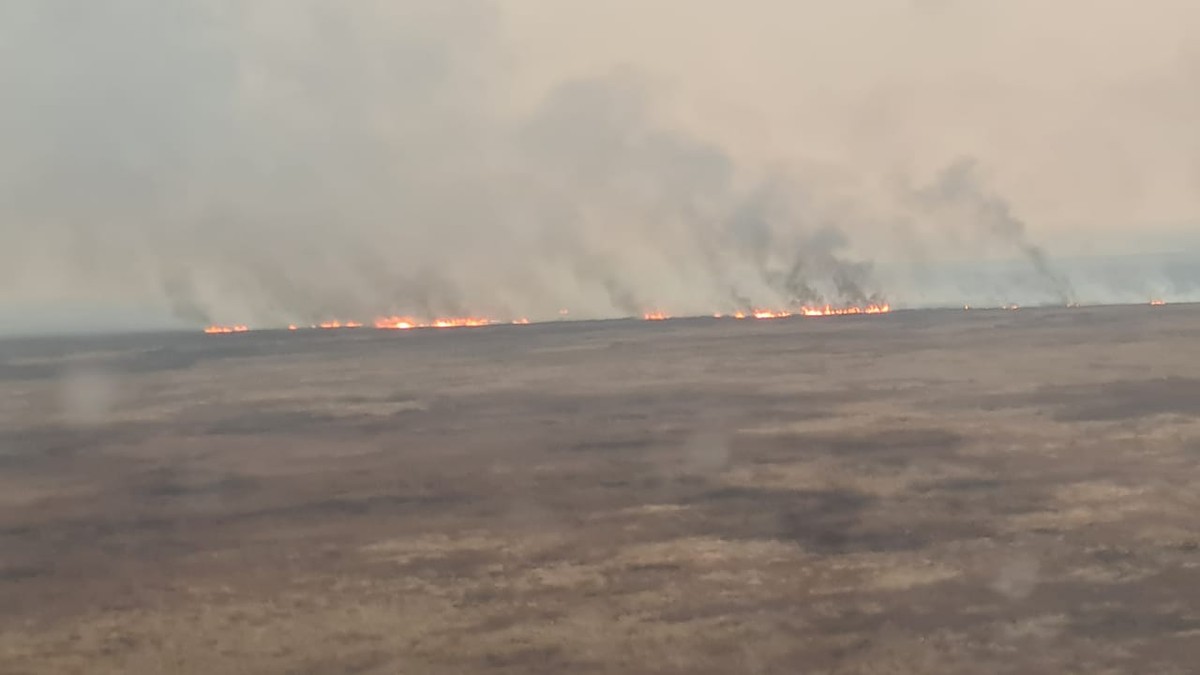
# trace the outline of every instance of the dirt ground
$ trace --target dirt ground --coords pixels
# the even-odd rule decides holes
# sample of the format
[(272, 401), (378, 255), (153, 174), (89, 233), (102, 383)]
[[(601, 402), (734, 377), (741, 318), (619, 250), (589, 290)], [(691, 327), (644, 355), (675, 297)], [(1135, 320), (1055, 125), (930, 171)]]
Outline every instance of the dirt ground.
[(888, 673), (1195, 673), (1200, 646), (1200, 305), (1010, 311), (915, 311), (872, 317), (578, 323), (393, 333), (372, 331), (128, 336), (0, 341), (0, 673), (508, 673)]

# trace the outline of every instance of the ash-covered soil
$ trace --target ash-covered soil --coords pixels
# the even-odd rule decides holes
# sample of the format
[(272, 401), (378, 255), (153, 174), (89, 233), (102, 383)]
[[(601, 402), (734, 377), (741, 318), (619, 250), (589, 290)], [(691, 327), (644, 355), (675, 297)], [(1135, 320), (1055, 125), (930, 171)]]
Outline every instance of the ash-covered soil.
[(607, 322), (393, 333), (371, 331), (132, 336), (0, 341), (0, 673), (781, 673), (1193, 673), (1200, 658), (1200, 306), (1006, 311), (913, 311), (884, 316), (748, 321)]

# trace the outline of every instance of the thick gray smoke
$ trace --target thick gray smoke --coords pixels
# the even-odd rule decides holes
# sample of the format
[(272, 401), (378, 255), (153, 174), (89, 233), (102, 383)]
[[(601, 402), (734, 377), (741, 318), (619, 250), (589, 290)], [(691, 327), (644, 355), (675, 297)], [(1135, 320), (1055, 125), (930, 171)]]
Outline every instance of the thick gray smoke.
[(99, 5), (64, 3), (7, 17), (26, 61), (5, 71), (5, 89), (42, 106), (17, 106), (27, 119), (6, 119), (6, 169), (15, 182), (3, 205), (6, 267), (22, 286), (80, 287), (84, 294), (153, 293), (177, 316), (192, 321), (229, 320), (276, 323), (384, 314), (546, 316), (565, 306), (581, 316), (632, 315), (654, 307), (691, 312), (802, 302), (856, 302), (866, 298), (867, 268), (834, 255), (847, 244), (831, 222), (813, 233), (778, 191), (767, 215), (757, 189), (738, 188), (738, 167), (719, 147), (658, 125), (649, 86), (633, 71), (563, 82), (528, 114), (505, 116), (488, 89), (503, 86), (503, 72), (488, 64), (494, 9), (485, 4), (393, 3), (389, 11), (316, 3), (265, 6), (200, 2), (125, 2)]
[[(11, 0), (0, 9), (0, 310), (47, 306), (149, 308), (194, 323), (214, 321), (264, 325), (393, 314), (483, 314), (495, 317), (616, 316), (655, 310), (683, 314), (805, 304), (859, 304), (883, 299), (904, 302), (903, 289), (884, 286), (877, 263), (907, 264), (900, 250), (939, 255), (956, 247), (899, 225), (906, 220), (953, 215), (961, 222), (957, 236), (995, 240), (1025, 257), (1059, 299), (1071, 299), (1070, 287), (997, 191), (984, 188), (970, 164), (949, 168), (913, 203), (911, 191), (878, 188), (879, 177), (894, 174), (909, 144), (930, 141), (875, 83), (895, 79), (797, 54), (794, 79), (771, 74), (741, 29), (757, 13), (700, 4), (676, 11), (619, 2), (602, 6), (515, 1), (151, 0)], [(899, 29), (951, 35), (978, 22), (951, 3), (931, 7), (877, 0), (877, 11)], [(988, 168), (1010, 162), (947, 134), (918, 165), (899, 169), (918, 178), (957, 155), (974, 154)], [(663, 37), (697, 38), (698, 55), (729, 49), (731, 72), (674, 58)], [(826, 25), (870, 32), (857, 14), (764, 0), (759, 14), (831, 13)], [(840, 55), (847, 41), (788, 40), (778, 43)], [(943, 104), (912, 79), (912, 100)], [(628, 37), (627, 50), (609, 51), (616, 35)], [(851, 143), (827, 145), (850, 131)], [(712, 22), (680, 24), (683, 15)]]

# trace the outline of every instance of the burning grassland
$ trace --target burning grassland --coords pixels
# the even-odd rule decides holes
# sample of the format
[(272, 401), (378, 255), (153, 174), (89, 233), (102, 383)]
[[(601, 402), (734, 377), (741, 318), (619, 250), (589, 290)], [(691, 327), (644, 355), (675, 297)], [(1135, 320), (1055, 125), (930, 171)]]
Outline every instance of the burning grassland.
[[(481, 316), (445, 317), (426, 319), (410, 315), (391, 315), (377, 317), (368, 323), (352, 320), (331, 319), (304, 326), (288, 323), (287, 330), (294, 331), (303, 329), (324, 330), (357, 329), (371, 327), (378, 330), (398, 330), (469, 328), (504, 325), (529, 325), (536, 322), (524, 317), (503, 320)], [(766, 320), (802, 317), (869, 315), (885, 314), (892, 311), (890, 304), (880, 303), (860, 306), (803, 306), (793, 310), (760, 308), (736, 311), (728, 314), (718, 312), (711, 314), (711, 318), (722, 319), (730, 318), (741, 320), (747, 319)], [(676, 319), (698, 317), (679, 316), (660, 310), (647, 310), (641, 314), (641, 319), (647, 321), (666, 321)], [(246, 332), (252, 329), (245, 325), (214, 325), (205, 328), (204, 332), (210, 334), (226, 334)], [(565, 310), (559, 310), (559, 320), (564, 320), (569, 313)]]
[(208, 334), (226, 334), (247, 332), (250, 330), (248, 326), (238, 324), (240, 325), (211, 325), (205, 328), (204, 332)]

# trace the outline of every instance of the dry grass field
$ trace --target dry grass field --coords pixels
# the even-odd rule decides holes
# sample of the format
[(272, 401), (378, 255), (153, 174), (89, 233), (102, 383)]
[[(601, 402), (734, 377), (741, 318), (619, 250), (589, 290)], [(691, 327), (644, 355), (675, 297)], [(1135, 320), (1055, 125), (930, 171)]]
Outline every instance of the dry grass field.
[(722, 674), (1195, 673), (1200, 649), (1200, 306), (1170, 306), (1008, 311), (910, 311), (883, 316), (755, 321), (618, 321), (412, 332), (351, 331), (67, 338), (0, 341), (0, 673)]

